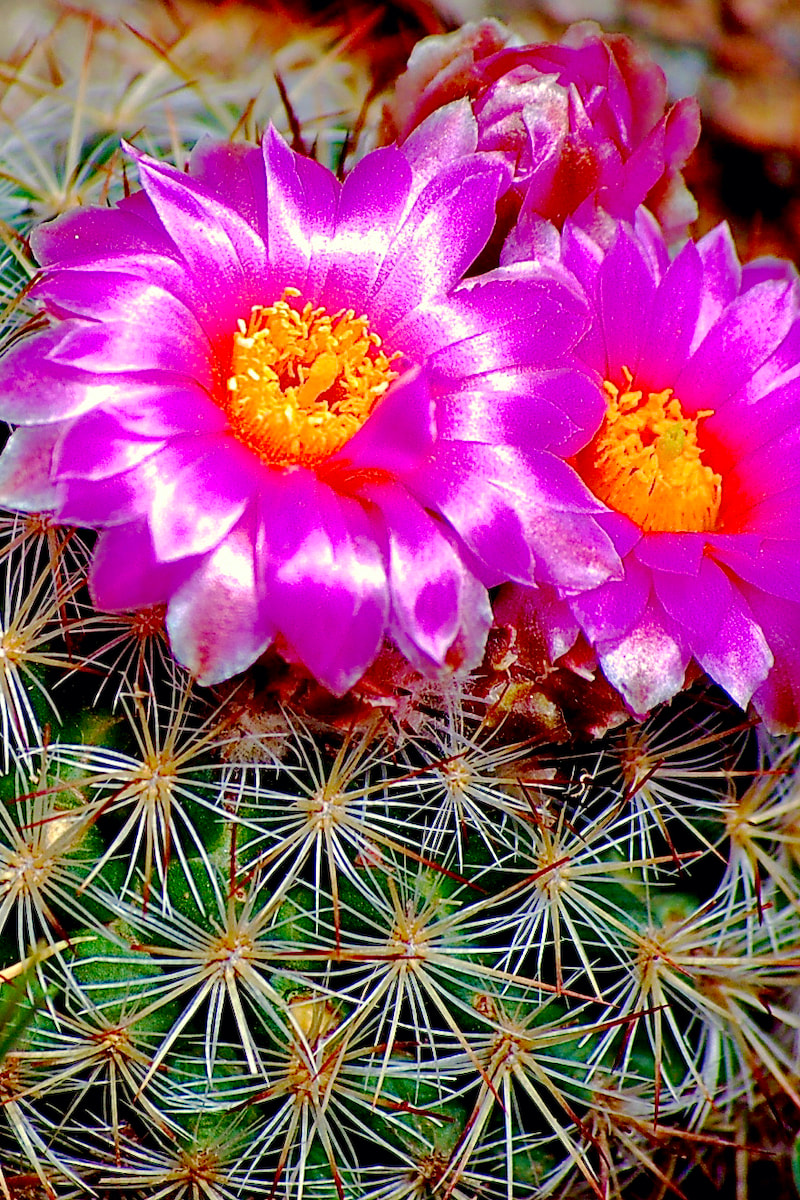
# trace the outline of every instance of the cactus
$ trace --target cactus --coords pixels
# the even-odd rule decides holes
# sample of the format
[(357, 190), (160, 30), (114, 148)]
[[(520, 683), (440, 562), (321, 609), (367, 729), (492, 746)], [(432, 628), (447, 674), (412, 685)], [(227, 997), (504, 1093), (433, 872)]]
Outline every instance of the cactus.
[[(4, 757), (0, 809), (0, 1195), (216, 1200), (265, 1196), (309, 1200), (382, 1200), (693, 1195), (709, 1170), (745, 1187), (749, 1163), (767, 1156), (784, 1187), (800, 1101), (798, 1072), (800, 904), (797, 739), (770, 734), (705, 676), (637, 719), (598, 673), (551, 662), (518, 613), (496, 622), (480, 666), (425, 676), (389, 647), (341, 698), (273, 649), (234, 679), (203, 685), (169, 653), (163, 604), (115, 614), (95, 609), (86, 586), (94, 535), (54, 523), (45, 515), (7, 512), (0, 521), (0, 708)], [(5, 60), (0, 118), (0, 258), (6, 346), (13, 347), (42, 320), (27, 287), (38, 271), (26, 238), (34, 224), (78, 205), (113, 203), (132, 187), (118, 137), (180, 164), (203, 133), (253, 142), (270, 117), (327, 165), (343, 169), (377, 130), (363, 119), (372, 90), (369, 58), (343, 30), (301, 27), (264, 64), (267, 15), (197, 12), (181, 28), (144, 4), (123, 22), (67, 11)], [(224, 21), (243, 21), (245, 53), (228, 66), (208, 51)]]

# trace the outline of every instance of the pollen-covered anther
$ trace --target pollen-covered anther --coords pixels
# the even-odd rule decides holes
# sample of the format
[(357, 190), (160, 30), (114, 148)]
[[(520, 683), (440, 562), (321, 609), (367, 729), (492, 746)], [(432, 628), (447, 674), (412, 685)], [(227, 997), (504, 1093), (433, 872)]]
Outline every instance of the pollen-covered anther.
[(269, 306), (253, 306), (248, 323), (241, 319), (233, 336), (232, 368), (223, 400), (234, 434), (272, 466), (314, 466), (338, 451), (362, 426), (399, 372), (391, 365), (400, 355), (387, 355), (381, 347), (381, 339), (369, 329), (368, 319), (349, 309), (330, 314), (324, 307), (314, 308), (309, 301), (300, 309), (293, 304), (301, 294), (294, 288), (286, 288), (281, 299)]
[(584, 480), (601, 502), (631, 518), (644, 532), (700, 532), (715, 529), (722, 496), (722, 477), (702, 462), (703, 448), (698, 439), (698, 423), (713, 414), (712, 410), (699, 410), (693, 417), (686, 414), (671, 389), (645, 395), (632, 387), (633, 379), (627, 368), (623, 368), (627, 388), (622, 390), (609, 380), (603, 383), (608, 402), (603, 425), (587, 447), (577, 457), (576, 464)]

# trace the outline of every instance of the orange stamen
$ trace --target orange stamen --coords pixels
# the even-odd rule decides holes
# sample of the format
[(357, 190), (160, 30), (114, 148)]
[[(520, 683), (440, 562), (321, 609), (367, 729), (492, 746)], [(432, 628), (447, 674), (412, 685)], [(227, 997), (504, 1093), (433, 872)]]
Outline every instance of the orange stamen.
[(224, 405), (235, 435), (272, 466), (315, 465), (332, 456), (359, 430), (399, 372), (390, 365), (400, 354), (387, 356), (377, 335), (369, 331), (368, 320), (349, 309), (330, 315), (324, 307), (315, 308), (308, 302), (300, 310), (290, 302), (301, 294), (294, 288), (286, 288), (282, 298), (269, 307), (253, 306), (248, 324), (240, 318), (233, 340), (232, 372), (227, 382)]
[(608, 398), (606, 414), (602, 426), (589, 445), (577, 456), (576, 464), (581, 476), (597, 497), (612, 508), (628, 516), (645, 532), (669, 532), (708, 531), (715, 528), (721, 502), (722, 477), (701, 461), (703, 449), (698, 440), (698, 423), (714, 413), (705, 409), (690, 418), (670, 389), (646, 395), (632, 388), (633, 378), (627, 368), (623, 368), (627, 386), (623, 391), (608, 380), (603, 385)]

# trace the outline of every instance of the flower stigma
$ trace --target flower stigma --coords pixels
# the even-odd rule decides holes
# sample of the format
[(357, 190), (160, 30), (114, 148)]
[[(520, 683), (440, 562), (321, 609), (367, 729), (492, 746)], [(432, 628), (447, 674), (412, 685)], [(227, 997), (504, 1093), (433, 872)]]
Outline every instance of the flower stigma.
[(712, 410), (702, 410), (690, 418), (670, 389), (646, 395), (632, 388), (633, 376), (624, 366), (625, 391), (606, 379), (603, 385), (607, 398), (606, 414), (598, 433), (575, 460), (583, 480), (603, 503), (632, 519), (644, 532), (700, 532), (715, 529), (721, 502), (722, 477), (701, 461), (703, 449), (698, 440), (698, 421), (714, 414)]
[(227, 381), (224, 405), (235, 435), (271, 466), (313, 466), (332, 456), (360, 429), (399, 372), (390, 365), (400, 354), (388, 355), (381, 349), (381, 338), (369, 330), (368, 319), (347, 308), (331, 314), (322, 306), (314, 308), (309, 301), (300, 309), (292, 303), (301, 295), (295, 288), (286, 288), (280, 300), (269, 306), (253, 305), (248, 323), (240, 318), (233, 339), (232, 372)]

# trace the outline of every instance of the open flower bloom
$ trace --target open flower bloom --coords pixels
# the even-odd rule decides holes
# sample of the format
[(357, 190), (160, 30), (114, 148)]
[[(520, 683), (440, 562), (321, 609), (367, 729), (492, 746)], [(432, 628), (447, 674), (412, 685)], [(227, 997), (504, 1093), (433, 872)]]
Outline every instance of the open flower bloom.
[[(57, 520), (100, 529), (90, 580), (98, 607), (127, 610), (165, 601), (172, 652), (205, 684), (245, 670), (273, 640), (335, 693), (344, 691), (365, 671), (388, 634), (424, 670), (478, 660), (491, 618), (486, 587), (504, 579), (560, 582), (566, 569), (577, 587), (591, 587), (620, 567), (611, 541), (595, 520), (601, 508), (553, 449), (596, 418), (596, 390), (571, 353), (587, 322), (581, 293), (555, 269), (518, 267), (460, 281), (492, 230), (496, 197), (505, 185), (506, 168), (492, 156), (476, 154), (474, 120), (464, 103), (443, 112), (405, 148), (385, 147), (364, 158), (341, 185), (325, 168), (294, 153), (271, 131), (260, 148), (201, 142), (186, 172), (136, 153), (142, 189), (112, 209), (75, 211), (37, 229), (31, 242), (44, 271), (34, 290), (50, 320), (47, 328), (13, 346), (0, 361), (0, 415), (18, 425), (0, 461), (0, 501), (15, 509), (51, 511)], [(553, 392), (566, 372), (576, 399), (576, 424), (553, 431)]]
[(592, 21), (570, 26), (559, 44), (513, 46), (511, 33), (497, 21), (484, 19), (445, 36), (427, 38), (416, 45), (384, 114), (388, 135), (402, 139), (439, 106), (468, 95), (478, 123), (480, 149), (502, 151), (515, 172), (512, 193), (528, 224), (543, 219), (560, 227), (567, 215), (580, 211), (583, 220), (595, 211), (631, 220), (642, 202), (654, 212), (670, 240), (680, 237), (697, 214), (696, 206), (682, 179), (681, 170), (699, 137), (699, 109), (694, 99), (684, 98), (668, 108), (665, 74), (624, 35), (605, 35)]
[(800, 291), (792, 266), (771, 259), (740, 266), (727, 226), (720, 226), (696, 244), (688, 243), (671, 262), (663, 240), (643, 211), (634, 226), (622, 223), (606, 251), (569, 222), (561, 238), (563, 261), (582, 283), (594, 315), (578, 353), (595, 374), (605, 402), (605, 418), (571, 460), (576, 472), (609, 510), (605, 524), (624, 562), (624, 577), (575, 596), (553, 588), (527, 591), (525, 602), (535, 607), (555, 657), (568, 651), (581, 631), (595, 650), (605, 674), (638, 714), (678, 692), (692, 658), (744, 708), (750, 700), (774, 729), (800, 726)]

